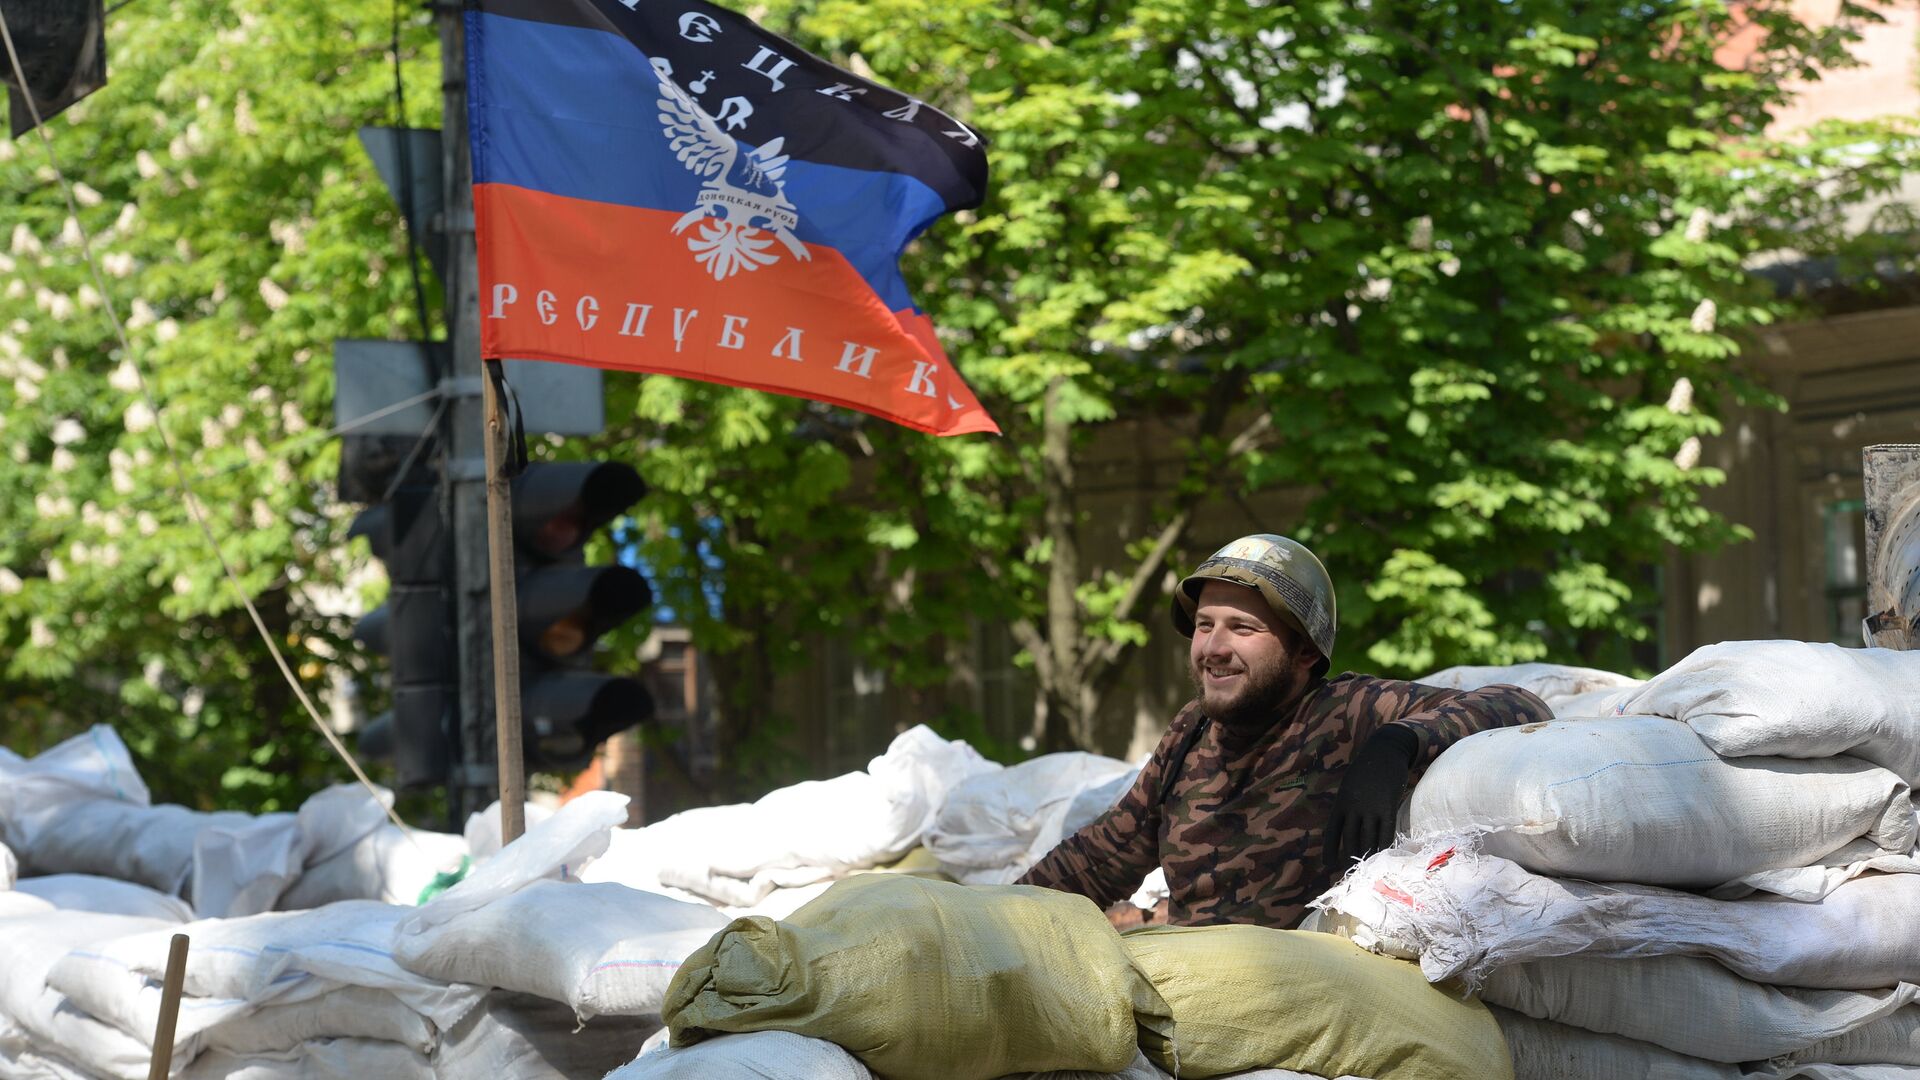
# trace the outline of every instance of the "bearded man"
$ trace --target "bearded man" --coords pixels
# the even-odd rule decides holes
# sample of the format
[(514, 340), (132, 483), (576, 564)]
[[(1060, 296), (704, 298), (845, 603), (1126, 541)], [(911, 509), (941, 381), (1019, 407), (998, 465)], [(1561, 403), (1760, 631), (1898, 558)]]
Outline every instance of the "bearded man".
[(1328, 680), (1337, 619), (1332, 582), (1319, 560), (1303, 545), (1271, 533), (1236, 539), (1200, 564), (1175, 592), (1172, 616), (1177, 631), (1190, 638), (1189, 671), (1199, 696), (1179, 712), (1131, 789), (1106, 814), (1065, 840), (1018, 880), (1087, 896), (1104, 908), (1131, 894), (1154, 867), (1164, 868), (1170, 895), (1168, 922), (1181, 925), (1247, 923), (1293, 928), (1338, 870), (1392, 842), (1400, 802), (1419, 773), (1451, 744), (1480, 730), (1550, 720), (1551, 710), (1535, 695), (1510, 685), (1462, 691), (1348, 673)]

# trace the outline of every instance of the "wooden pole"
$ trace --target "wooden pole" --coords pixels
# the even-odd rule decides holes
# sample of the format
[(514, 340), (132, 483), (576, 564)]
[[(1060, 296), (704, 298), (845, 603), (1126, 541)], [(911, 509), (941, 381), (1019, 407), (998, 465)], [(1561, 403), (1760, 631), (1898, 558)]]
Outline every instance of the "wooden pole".
[(502, 373), (499, 360), (487, 359), (484, 379), (485, 457), (489, 559), (497, 755), (502, 845), (510, 843), (524, 833), (525, 784), (520, 689), (517, 601), (514, 567), (510, 484), (504, 470), (510, 438), (497, 385)]
[(171, 939), (169, 954), (163, 982), (161, 1003), (153, 1043), (153, 1055), (150, 1063), (149, 1080), (166, 1080), (169, 1074), (178, 1014), (182, 995), (189, 940), (186, 934), (175, 934)]

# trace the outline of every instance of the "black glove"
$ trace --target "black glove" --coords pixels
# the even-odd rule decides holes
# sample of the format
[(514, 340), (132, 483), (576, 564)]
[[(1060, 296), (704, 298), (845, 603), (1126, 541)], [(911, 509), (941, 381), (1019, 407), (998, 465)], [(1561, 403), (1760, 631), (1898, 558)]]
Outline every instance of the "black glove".
[(1355, 861), (1390, 845), (1394, 839), (1398, 810), (1419, 745), (1417, 735), (1408, 727), (1390, 723), (1381, 727), (1359, 748), (1348, 765), (1335, 801), (1325, 834), (1323, 847), (1329, 867), (1338, 873)]

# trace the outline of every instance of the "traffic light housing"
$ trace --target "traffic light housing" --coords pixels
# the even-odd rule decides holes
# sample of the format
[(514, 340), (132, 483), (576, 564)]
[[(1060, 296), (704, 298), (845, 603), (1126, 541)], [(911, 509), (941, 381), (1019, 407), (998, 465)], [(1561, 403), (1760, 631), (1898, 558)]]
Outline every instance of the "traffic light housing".
[(653, 700), (639, 680), (600, 674), (590, 668), (596, 640), (641, 613), (652, 601), (651, 591), (640, 573), (623, 565), (587, 565), (583, 548), (590, 537), (642, 497), (646, 487), (633, 467), (613, 462), (534, 463), (513, 481), (512, 497), (525, 758), (530, 770), (565, 771), (586, 767), (601, 742), (652, 717)]
[(5, 0), (1, 6), (26, 79), (25, 92), (31, 94), (34, 109), (30, 109), (10, 63), (0, 54), (0, 81), (9, 88), (11, 135), (16, 138), (34, 128), (34, 110), (44, 122), (106, 84), (103, 0)]
[(405, 790), (445, 782), (457, 755), (457, 674), (451, 598), (452, 552), (438, 487), (414, 482), (396, 487), (389, 499), (362, 512), (350, 527), (349, 536), (366, 536), (374, 555), (385, 564), (390, 582), (387, 601), (357, 622), (352, 633), (357, 641), (390, 659), (391, 708), (361, 731), (359, 744), (367, 756), (392, 759), (396, 785)]

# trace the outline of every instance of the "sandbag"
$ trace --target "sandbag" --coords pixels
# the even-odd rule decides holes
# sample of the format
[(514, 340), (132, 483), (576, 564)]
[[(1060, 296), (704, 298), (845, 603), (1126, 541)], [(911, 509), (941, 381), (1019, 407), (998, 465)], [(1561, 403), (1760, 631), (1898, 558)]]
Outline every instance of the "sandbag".
[(58, 909), (145, 917), (176, 923), (186, 922), (192, 918), (192, 909), (180, 899), (134, 883), (86, 874), (57, 874), (20, 879), (15, 886), (18, 892), (44, 899)]
[[(74, 948), (52, 965), (46, 980), (51, 989), (67, 998), (75, 1008), (130, 1036), (151, 1047), (162, 1004), (161, 980), (133, 970), (122, 960), (109, 954), (114, 944), (103, 942)], [(232, 1024), (245, 1024), (259, 1007), (303, 1004), (335, 988), (321, 979), (289, 977), (276, 983), (256, 1000), (188, 995), (182, 999), (175, 1021), (176, 1043), (199, 1047), (216, 1030)]]
[(310, 909), (345, 900), (374, 900), (391, 904), (415, 905), (438, 875), (456, 870), (468, 851), (462, 836), (407, 829), (385, 822), (350, 845), (306, 867), (275, 902), (279, 910)]
[(571, 1005), (581, 1021), (600, 1014), (658, 1015), (670, 980), (682, 961), (729, 921), (720, 911), (616, 885), (590, 885), (541, 880), (440, 925), (396, 937), (394, 955), (404, 968), (432, 979), (517, 990)]
[(1329, 935), (1247, 925), (1148, 927), (1126, 933), (1122, 940), (1136, 968), (1153, 985), (1165, 1007), (1139, 1013), (1140, 1044), (1156, 1066), (1196, 1079), (1277, 1066), (1328, 1076), (1358, 1075), (1387, 1080), (1450, 1076), (1500, 1080), (1512, 1075), (1499, 1029), (1483, 1005), (1429, 985), (1416, 965), (1366, 952), (1346, 940)]
[(650, 1036), (661, 1030), (658, 1017), (602, 1017), (582, 1027), (568, 1006), (520, 993), (492, 991), (455, 1026), (444, 1034), (433, 1060), (438, 1080), (573, 1080), (600, 1077), (630, 1061)]
[[(48, 971), (67, 951), (101, 939), (171, 927), (161, 920), (73, 911), (53, 911), (39, 915), (0, 919), (0, 1012), (0, 1016), (23, 1033), (42, 1052), (54, 1053), (91, 1074), (116, 1080), (145, 1080), (151, 1055), (147, 1045), (68, 1004), (64, 996), (48, 987)], [(198, 1050), (191, 1039), (177, 1041), (176, 1060), (183, 1066)]]
[(1920, 1006), (1909, 1005), (1872, 1022), (1797, 1050), (1787, 1056), (1794, 1063), (1823, 1063), (1835, 1065), (1894, 1064), (1920, 1067)]
[(1764, 984), (1822, 989), (1876, 989), (1920, 982), (1920, 890), (1920, 874), (1868, 874), (1844, 883), (1816, 902), (1799, 902), (1764, 894), (1728, 901), (1649, 886), (1595, 883), (1534, 875), (1509, 860), (1477, 853), (1469, 842), (1433, 840), (1404, 843), (1369, 857), (1313, 904), (1343, 917), (1336, 928), (1371, 950), (1418, 960), (1429, 981), (1462, 978), (1472, 990), (1502, 966), (1564, 956), (1628, 958), (1669, 955), (1709, 956), (1747, 979)]
[(1910, 783), (1920, 776), (1920, 652), (1843, 648), (1835, 644), (1792, 641), (1735, 641), (1701, 647), (1621, 702), (1626, 712), (1669, 717), (1686, 722), (1715, 752), (1732, 757), (1765, 756), (1820, 758), (1845, 753), (1884, 766)]
[(310, 867), (338, 855), (384, 824), (393, 795), (384, 789), (371, 790), (358, 784), (338, 784), (309, 796), (296, 814), (265, 814), (238, 825), (220, 825), (201, 830), (195, 839), (188, 893), (200, 917), (236, 917), (274, 910), (288, 888)]
[(873, 1080), (874, 1074), (845, 1050), (831, 1042), (775, 1029), (717, 1036), (685, 1047), (666, 1047), (642, 1055), (606, 1076), (604, 1080)]
[(735, 920), (687, 959), (669, 987), (664, 1014), (674, 1046), (684, 1047), (723, 1033), (781, 1029), (837, 1043), (886, 1080), (992, 1080), (1010, 1073), (1072, 1068), (1116, 1071), (1131, 1062), (1136, 1048), (1134, 1008), (1164, 1008), (1136, 972), (1118, 936), (1099, 909), (1084, 897), (1032, 887), (968, 887), (902, 875), (870, 874), (842, 880), (782, 923), (755, 916)]
[(1083, 752), (1066, 752), (1044, 755), (1004, 769), (975, 776), (955, 786), (936, 815), (924, 843), (948, 874), (968, 884), (1010, 884), (1061, 841), (1112, 805), (1139, 771), (1120, 760)]
[[(480, 998), (480, 989), (426, 978), (399, 967), (391, 951), (396, 926), (415, 909), (364, 901), (347, 901), (308, 911), (265, 914), (230, 920), (204, 920), (179, 928), (192, 939), (185, 972), (185, 991), (195, 997), (260, 1002), (279, 995), (285, 983), (311, 978), (334, 984), (385, 989), (442, 1028), (451, 1026)], [(171, 932), (147, 933), (106, 942), (89, 951), (154, 981), (164, 976)]]
[(1658, 1047), (1611, 1035), (1589, 1032), (1569, 1026), (1538, 1020), (1495, 1007), (1492, 1011), (1511, 1053), (1514, 1080), (1624, 1080), (1629, 1077), (1650, 1080), (1747, 1080), (1738, 1066), (1689, 1058)]
[(205, 1028), (203, 1043), (208, 1052), (219, 1050), (240, 1057), (282, 1053), (314, 1040), (355, 1038), (403, 1044), (421, 1055), (431, 1054), (438, 1045), (438, 1033), (434, 1026), (386, 990), (359, 987), (339, 987), (305, 1000), (283, 1003), (269, 1002), (231, 1020)]
[(182, 893), (192, 870), (195, 845), (202, 831), (250, 825), (253, 816), (235, 811), (201, 812), (174, 805), (148, 806), (111, 799), (89, 798), (63, 803), (55, 814), (36, 812), (23, 817), (19, 829), (23, 843), (17, 850), (26, 868), (37, 874), (84, 873), (132, 881), (166, 893)]
[(1542, 874), (1695, 888), (1720, 886), (1759, 872), (1803, 867), (1861, 837), (1886, 852), (1910, 852), (1920, 834), (1906, 782), (1886, 769), (1849, 757), (1803, 760), (1780, 758), (1720, 759), (1688, 727), (1663, 718), (1624, 717), (1550, 722), (1480, 732), (1453, 745), (1437, 759), (1412, 793), (1409, 821), (1414, 836), (1488, 830), (1484, 849)]
[(1641, 680), (1601, 669), (1537, 662), (1501, 666), (1455, 666), (1438, 671), (1414, 681), (1425, 685), (1463, 690), (1473, 690), (1492, 685), (1510, 685), (1532, 692), (1552, 708), (1564, 700), (1603, 692), (1609, 694), (1641, 685)]
[(312, 1041), (281, 1052), (239, 1055), (224, 1051), (206, 1052), (179, 1076), (179, 1080), (376, 1080), (437, 1080), (430, 1060), (411, 1047), (397, 1043), (351, 1038)]
[[(1885, 1044), (1891, 1018), (1920, 1014), (1911, 1004), (1920, 998), (1920, 988), (1910, 984), (1872, 991), (1816, 990), (1767, 986), (1739, 977), (1712, 959), (1690, 956), (1658, 956), (1635, 959), (1607, 959), (1573, 956), (1494, 969), (1481, 992), (1485, 1001), (1532, 1017), (1648, 1043), (1688, 1056), (1726, 1063), (1757, 1061), (1793, 1054), (1803, 1060), (1840, 1063), (1905, 1061), (1899, 1057), (1864, 1057), (1852, 1048)], [(1818, 1044), (1849, 1048), (1807, 1057), (1800, 1053)]]

